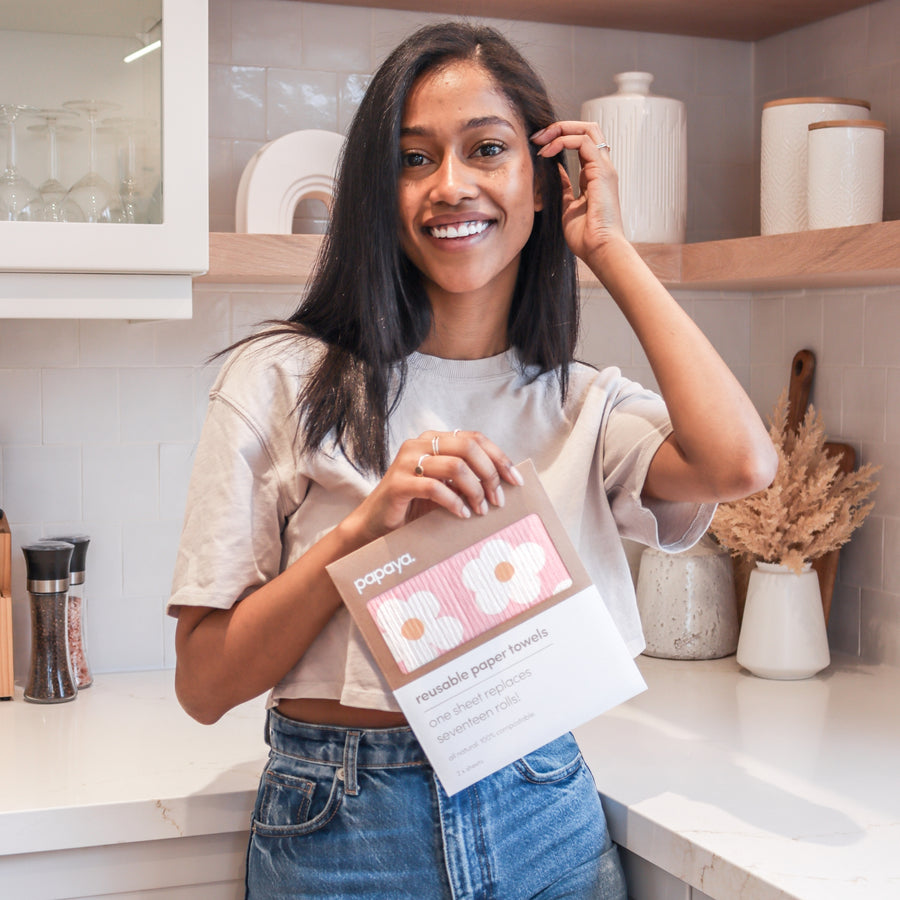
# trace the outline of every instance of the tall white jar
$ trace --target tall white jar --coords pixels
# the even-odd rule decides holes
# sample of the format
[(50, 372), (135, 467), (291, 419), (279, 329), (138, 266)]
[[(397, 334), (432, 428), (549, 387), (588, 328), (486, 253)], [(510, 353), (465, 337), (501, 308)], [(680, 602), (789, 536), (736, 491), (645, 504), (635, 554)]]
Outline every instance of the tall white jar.
[(612, 160), (618, 174), (620, 201), (626, 238), (635, 243), (683, 243), (685, 238), (687, 203), (687, 131), (685, 105), (681, 101), (649, 94), (653, 75), (645, 72), (623, 72), (614, 77), (618, 93), (586, 101), (581, 107), (582, 120), (597, 122), (610, 146)]
[(801, 231), (808, 229), (807, 202), (808, 164), (808, 125), (817, 121), (841, 119), (869, 119), (870, 105), (868, 101), (828, 97), (802, 97), (772, 101), (763, 105), (761, 124), (760, 196), (761, 233), (765, 235)]
[(807, 188), (808, 228), (813, 229), (841, 227), (881, 222), (883, 215), (884, 155), (885, 123), (865, 118), (865, 120), (833, 120), (811, 123), (808, 134), (808, 181)]

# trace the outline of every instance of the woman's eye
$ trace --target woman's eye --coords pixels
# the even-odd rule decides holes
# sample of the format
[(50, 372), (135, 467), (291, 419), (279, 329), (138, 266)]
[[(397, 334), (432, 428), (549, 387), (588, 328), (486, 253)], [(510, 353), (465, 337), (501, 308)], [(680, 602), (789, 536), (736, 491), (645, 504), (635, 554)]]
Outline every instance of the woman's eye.
[(475, 151), (477, 155), (484, 157), (493, 157), (502, 153), (505, 148), (502, 143), (495, 141), (486, 141), (478, 146)]
[(412, 167), (418, 167), (426, 164), (427, 160), (424, 154), (416, 151), (407, 151), (402, 153), (401, 159), (403, 167), (411, 168)]

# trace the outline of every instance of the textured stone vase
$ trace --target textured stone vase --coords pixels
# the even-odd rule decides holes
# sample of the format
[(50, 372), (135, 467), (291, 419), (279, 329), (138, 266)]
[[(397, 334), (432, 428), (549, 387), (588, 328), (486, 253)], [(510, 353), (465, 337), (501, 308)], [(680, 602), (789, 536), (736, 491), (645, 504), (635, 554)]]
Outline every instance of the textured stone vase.
[(613, 77), (618, 89), (615, 94), (586, 101), (581, 108), (582, 120), (597, 122), (610, 146), (611, 158), (618, 174), (620, 203), (626, 237), (633, 242), (683, 243), (685, 238), (687, 199), (687, 130), (685, 106), (681, 101), (649, 94), (653, 75), (645, 72), (624, 72)]
[(830, 655), (817, 573), (808, 564), (799, 575), (783, 565), (758, 562), (750, 576), (737, 651), (737, 663), (759, 677), (781, 680), (796, 680), (810, 677), (830, 665)]
[(641, 557), (637, 586), (637, 600), (646, 642), (645, 655), (676, 659), (705, 659), (726, 656), (735, 652), (738, 636), (737, 607), (731, 558), (727, 552), (706, 537), (691, 550), (673, 554), (650, 548), (646, 549)]
[(808, 228), (807, 207), (808, 131), (809, 124), (819, 121), (842, 119), (868, 119), (870, 106), (868, 101), (825, 97), (806, 97), (778, 100), (763, 104), (761, 125), (761, 208), (761, 231), (763, 235), (802, 231)]

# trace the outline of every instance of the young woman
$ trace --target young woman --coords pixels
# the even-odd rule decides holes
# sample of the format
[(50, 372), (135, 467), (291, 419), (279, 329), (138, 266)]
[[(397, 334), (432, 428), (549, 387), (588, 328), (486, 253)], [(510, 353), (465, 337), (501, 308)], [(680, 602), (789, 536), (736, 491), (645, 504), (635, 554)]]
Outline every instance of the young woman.
[[(178, 617), (176, 689), (184, 708), (200, 722), (212, 722), (240, 702), (270, 690), (266, 735), (271, 748), (253, 816), (247, 883), (249, 898), (313, 897), (456, 898), (625, 898), (623, 880), (595, 787), (569, 735), (451, 797), (442, 790), (325, 572), (326, 565), (436, 506), (464, 519), (483, 514), (520, 483), (514, 461), (531, 458), (621, 631), (635, 654), (643, 644), (621, 535), (678, 551), (704, 534), (715, 502), (761, 490), (774, 475), (774, 450), (748, 398), (715, 352), (622, 236), (613, 164), (597, 124), (556, 121), (540, 79), (495, 30), (444, 23), (419, 31), (397, 48), (375, 75), (347, 137), (328, 233), (310, 293), (290, 320), (239, 346), (216, 381), (196, 458), (170, 610)], [(578, 314), (574, 253), (587, 263), (622, 309), (644, 348), (666, 402), (610, 369), (599, 371), (573, 361)], [(576, 150), (581, 164), (577, 199), (559, 161), (563, 150)]]

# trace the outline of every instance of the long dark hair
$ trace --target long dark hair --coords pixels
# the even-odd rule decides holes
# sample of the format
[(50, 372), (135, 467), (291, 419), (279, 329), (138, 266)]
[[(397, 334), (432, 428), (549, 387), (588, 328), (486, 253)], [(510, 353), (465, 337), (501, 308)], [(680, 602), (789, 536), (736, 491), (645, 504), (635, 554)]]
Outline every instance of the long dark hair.
[[(484, 68), (521, 117), (528, 136), (557, 120), (542, 80), (509, 41), (494, 29), (454, 21), (420, 28), (390, 54), (373, 77), (348, 132), (341, 157), (329, 224), (309, 292), (283, 328), (321, 339), (326, 348), (297, 399), (301, 415), (300, 439), (305, 449), (314, 452), (327, 438), (335, 441), (351, 462), (362, 470), (382, 474), (388, 466), (387, 419), (402, 390), (406, 375), (405, 358), (423, 343), (431, 323), (431, 309), (418, 272), (401, 250), (397, 195), (400, 172), (399, 138), (404, 105), (412, 85), (424, 74), (455, 61), (471, 60)], [(561, 182), (557, 161), (536, 156), (536, 146), (531, 151), (543, 203), (522, 253), (508, 323), (508, 339), (523, 364), (539, 372), (558, 371), (563, 400), (578, 333), (578, 304), (575, 261), (566, 244), (562, 229)]]

